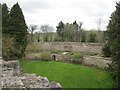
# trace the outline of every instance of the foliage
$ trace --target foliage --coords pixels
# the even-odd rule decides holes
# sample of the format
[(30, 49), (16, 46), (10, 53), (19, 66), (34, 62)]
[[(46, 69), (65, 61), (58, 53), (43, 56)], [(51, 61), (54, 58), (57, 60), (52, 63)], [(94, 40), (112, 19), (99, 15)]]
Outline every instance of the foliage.
[[(77, 29), (79, 28), (79, 26), (75, 20), (72, 24), (66, 23), (65, 25), (62, 21), (60, 22), (59, 23), (57, 27), (57, 33), (59, 38), (57, 38), (57, 40), (64, 41), (69, 41), (73, 42), (76, 41), (80, 41), (80, 35), (81, 31), (80, 33), (81, 30)], [(81, 28), (80, 27), (80, 29), (81, 29)]]
[(29, 32), (31, 36), (30, 35), (31, 39), (30, 41), (33, 42), (34, 40), (33, 36), (34, 38), (34, 32), (37, 28), (37, 25), (35, 25), (31, 24), (30, 26), (29, 24), (28, 32)]
[(112, 86), (112, 78), (109, 72), (104, 71), (88, 67), (77, 65), (70, 64), (66, 63), (50, 62), (38, 61), (30, 61), (20, 60), (20, 66), (22, 70), (23, 68), (23, 72), (28, 73), (35, 73), (39, 76), (43, 76), (48, 78), (50, 82), (52, 81), (59, 82), (61, 84), (62, 88), (111, 88)]
[(20, 53), (17, 49), (13, 47), (14, 43), (14, 38), (11, 38), (8, 34), (4, 35), (6, 34), (2, 34), (3, 38), (2, 36), (2, 58), (5, 60), (9, 60), (16, 59), (16, 57), (14, 53), (12, 52)]
[(46, 60), (51, 60), (51, 54), (48, 52), (42, 52), (41, 55), (41, 59)]
[(57, 51), (51, 51), (51, 53), (59, 54), (64, 52), (65, 51), (61, 51), (55, 50)]
[(110, 46), (107, 44), (106, 43), (102, 49), (102, 52), (104, 57), (110, 57), (112, 52), (110, 50)]
[(10, 36), (14, 38), (14, 43), (13, 47), (17, 49), (20, 53), (13, 52), (15, 56), (17, 56), (19, 58), (23, 56), (24, 54), (25, 48), (26, 50), (27, 40), (27, 28), (24, 18), (24, 16), (20, 7), (18, 3), (16, 3), (11, 9), (10, 14), (10, 15), (9, 19), (10, 17), (9, 22), (9, 33), (7, 33), (11, 35)]
[(82, 33), (81, 36), (81, 42), (86, 42), (86, 34), (84, 30), (82, 30), (81, 33)]
[(72, 63), (81, 64), (83, 60), (83, 55), (79, 52), (69, 52), (66, 54), (61, 54), (59, 60), (60, 58), (60, 62), (65, 62)]
[(64, 24), (61, 20), (56, 28), (57, 28), (56, 32), (57, 30), (57, 33), (61, 40), (62, 40), (62, 39), (64, 35), (63, 34), (63, 30), (62, 29), (64, 28)]
[(57, 36), (57, 37), (54, 38), (54, 42), (60, 42), (64, 41), (64, 40)]
[(97, 53), (87, 52), (83, 52), (80, 54), (84, 55), (88, 55), (92, 56), (99, 55)]
[(90, 33), (89, 37), (89, 41), (87, 42), (97, 42), (96, 38), (96, 34), (92, 33)]
[(18, 4), (19, 3), (15, 4), (12, 8), (10, 12), (9, 11), (7, 5), (5, 4), (2, 5), (2, 15), (3, 13), (2, 18), (2, 35), (3, 33), (2, 38), (3, 38), (2, 42), (3, 40), (3, 45), (2, 49), (3, 53), (3, 58), (8, 60), (9, 59), (13, 59), (17, 57), (19, 58), (23, 56), (26, 46), (26, 32), (27, 34), (26, 29), (27, 29), (24, 18), (23, 14)]
[(28, 44), (25, 51), (26, 54), (31, 53), (37, 53), (42, 51), (41, 47), (40, 49), (40, 44), (39, 46), (33, 43), (34, 44)]
[(2, 33), (8, 33), (9, 31), (9, 27), (8, 29), (9, 25), (9, 11), (7, 5), (4, 3), (2, 6)]
[(52, 40), (52, 37), (53, 27), (46, 24), (47, 25), (41, 25), (40, 30), (41, 28), (41, 30), (44, 34), (44, 42), (47, 42)]
[(71, 52), (70, 55), (71, 55), (71, 59), (73, 63), (82, 63), (83, 57), (80, 52)]
[[(57, 27), (57, 31), (56, 29), (58, 37), (56, 37), (55, 41), (60, 41), (75, 42), (98, 42), (98, 39), (101, 39), (101, 43), (105, 42), (104, 41), (103, 38), (104, 40), (104, 31), (99, 31), (99, 34), (98, 32), (94, 30), (86, 31), (82, 28), (82, 22), (80, 22), (80, 26), (75, 20), (73, 23), (68, 23), (64, 24), (61, 20), (61, 23), (60, 21)], [(100, 32), (100, 37), (98, 37), (99, 35)]]
[(116, 87), (120, 88), (120, 2), (119, 2), (117, 3), (116, 4), (116, 10), (112, 13), (111, 18), (107, 27), (108, 37), (108, 43), (107, 43), (110, 47), (110, 48), (112, 55), (111, 54), (112, 60), (112, 72), (113, 78), (116, 83), (115, 87)]
[[(76, 29), (76, 28), (73, 24), (69, 25), (68, 23), (67, 27), (65, 23), (64, 26), (65, 28), (66, 26), (66, 30), (68, 31), (67, 33), (64, 32), (66, 32), (64, 28), (62, 30), (61, 28), (62, 32), (61, 31), (62, 35), (63, 36), (59, 36), (57, 33), (59, 32), (54, 32), (50, 33), (48, 37), (48, 41), (61, 42), (66, 42), (64, 41), (71, 42), (69, 41), (76, 42), (81, 42), (79, 41), (84, 42), (89, 42), (89, 37), (91, 32), (92, 33), (96, 34), (96, 42), (98, 42), (98, 35), (97, 31), (93, 30), (88, 31), (83, 29), (82, 29), (79, 31), (74, 31), (71, 29)], [(39, 32), (38, 33), (34, 33), (35, 40), (37, 41), (44, 42), (45, 40), (44, 41), (45, 37), (44, 39), (45, 33)], [(104, 36), (104, 34), (105, 36), (104, 31), (100, 31), (101, 35)], [(72, 34), (71, 32), (69, 36), (69, 34), (68, 32), (70, 31), (74, 32)], [(73, 27), (69, 30), (67, 29), (69, 27)], [(63, 34), (68, 34), (68, 35), (66, 36)], [(70, 37), (71, 34), (71, 39), (68, 37)], [(104, 41), (100, 42), (103, 43), (103, 42)], [(79, 39), (81, 38), (81, 40)], [(81, 34), (81, 37), (80, 36)]]
[[(75, 35), (76, 34), (74, 30), (77, 28), (72, 24), (68, 24), (68, 23), (64, 26), (63, 33), (63, 38), (62, 39), (66, 41), (72, 41), (70, 42), (74, 41)], [(78, 33), (77, 32), (77, 34), (78, 34)]]
[[(0, 33), (2, 30), (2, 13), (0, 13)], [(0, 12), (2, 12), (2, 4), (0, 2)]]

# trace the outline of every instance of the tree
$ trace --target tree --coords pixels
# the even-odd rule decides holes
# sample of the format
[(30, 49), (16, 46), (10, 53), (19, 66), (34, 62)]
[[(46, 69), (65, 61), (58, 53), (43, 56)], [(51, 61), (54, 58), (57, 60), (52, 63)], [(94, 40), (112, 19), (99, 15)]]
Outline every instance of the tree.
[(64, 36), (63, 29), (65, 25), (64, 24), (61, 20), (58, 25), (57, 27), (56, 25), (57, 30), (56, 30), (59, 38), (60, 38), (61, 41), (63, 41)]
[[(2, 55), (2, 13), (0, 13), (0, 58)], [(2, 4), (0, 2), (0, 12), (2, 12)]]
[(107, 44), (106, 43), (102, 49), (102, 52), (105, 58), (106, 57), (110, 57), (111, 55), (110, 46)]
[(34, 31), (37, 29), (37, 25), (35, 25), (31, 24), (30, 26), (29, 24), (28, 32), (30, 33), (31, 37), (31, 42), (33, 42)]
[(14, 38), (14, 42), (15, 42), (13, 46), (19, 51), (21, 52), (19, 53), (14, 52), (14, 55), (17, 57), (22, 57), (24, 54), (25, 48), (26, 50), (27, 40), (27, 25), (26, 25), (23, 13), (18, 3), (16, 3), (11, 9), (10, 13), (9, 28), (9, 32), (11, 37)]
[(120, 88), (120, 0), (117, 4), (116, 2), (116, 10), (112, 13), (111, 18), (107, 27), (108, 37), (108, 44), (110, 47), (110, 49), (112, 53), (111, 58), (112, 56), (112, 72), (113, 78), (116, 83), (116, 87)]
[(96, 34), (92, 33), (90, 33), (89, 38), (89, 42), (96, 42), (97, 41), (96, 38)]
[(7, 34), (9, 31), (9, 27), (8, 29), (9, 25), (9, 11), (7, 5), (4, 3), (2, 6), (2, 32), (3, 34)]
[(86, 34), (84, 30), (82, 30), (81, 33), (81, 42), (86, 42)]
[(59, 38), (56, 38), (60, 41), (67, 41), (76, 42), (80, 42), (83, 37), (85, 40), (84, 36), (85, 36), (84, 32), (82, 37), (82, 31), (83, 31), (81, 27), (82, 27), (82, 23), (81, 21), (79, 26), (75, 20), (74, 22), (70, 24), (71, 23), (66, 23), (65, 25), (62, 21), (60, 22), (59, 23), (57, 27), (57, 33)]
[(101, 27), (103, 22), (102, 16), (101, 18), (100, 16), (96, 22), (97, 26), (97, 33), (98, 41), (99, 43), (103, 43), (104, 41), (104, 34), (102, 30), (101, 31)]
[[(2, 13), (1, 19), (3, 20), (1, 20), (2, 24), (1, 23), (2, 30), (1, 34), (0, 34), (2, 38), (1, 37), (2, 43), (1, 41), (2, 49), (1, 48), (2, 52), (1, 50), (2, 54), (2, 58), (5, 59), (3, 60), (10, 59), (10, 54), (11, 56), (10, 52), (11, 54), (11, 48), (13, 47), (12, 44), (11, 45), (12, 42), (10, 37), (9, 36), (9, 15), (9, 11), (7, 5), (4, 3), (5, 4), (1, 5), (2, 7), (2, 11), (1, 9)], [(7, 40), (8, 36), (10, 38), (8, 39)], [(11, 43), (9, 43), (10, 41)], [(8, 46), (9, 44), (9, 48)]]
[(53, 36), (51, 34), (53, 30), (53, 27), (46, 24), (47, 25), (41, 25), (41, 27), (40, 27), (42, 31), (44, 34), (44, 41), (47, 42), (51, 40), (49, 39)]
[(78, 39), (81, 43), (82, 38), (81, 40), (82, 36), (81, 38), (82, 34), (82, 27), (83, 23), (81, 22), (79, 22), (79, 27), (78, 28), (79, 34), (77, 35), (78, 37)]
[[(2, 13), (0, 13), (0, 35), (2, 32)], [(0, 12), (2, 12), (2, 4), (0, 2)], [(1, 36), (2, 36), (2, 35), (1, 34)]]
[(74, 28), (75, 26), (74, 31), (74, 41), (80, 41), (80, 36), (79, 38), (80, 34), (79, 36), (80, 32), (79, 31), (79, 26), (75, 20), (73, 23)]
[(77, 32), (78, 30), (78, 25), (76, 21), (74, 21), (73, 24), (76, 28)]
[(16, 59), (14, 55), (14, 52), (19, 53), (21, 52), (19, 51), (14, 47), (13, 48), (14, 43), (14, 39), (9, 36), (9, 34), (5, 34), (2, 38), (3, 39), (2, 42), (2, 58), (7, 61), (8, 60)]
[(66, 41), (72, 41), (70, 42), (74, 41), (75, 31), (76, 27), (72, 24), (67, 23), (64, 27), (64, 28), (60, 30), (64, 31), (62, 32), (63, 34), (63, 38), (64, 36), (63, 40)]

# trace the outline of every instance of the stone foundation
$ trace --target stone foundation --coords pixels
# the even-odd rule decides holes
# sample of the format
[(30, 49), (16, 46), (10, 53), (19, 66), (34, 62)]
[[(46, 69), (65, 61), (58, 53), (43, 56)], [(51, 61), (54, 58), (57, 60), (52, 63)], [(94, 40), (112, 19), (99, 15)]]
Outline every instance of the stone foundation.
[(50, 81), (46, 78), (48, 77), (44, 77), (38, 76), (37, 78), (36, 74), (32, 74), (24, 73), (22, 72), (19, 66), (19, 61), (6, 61), (0, 60), (0, 90), (3, 88), (22, 88), (26, 90), (26, 88), (61, 88), (61, 85), (58, 83), (52, 82), (48, 82)]

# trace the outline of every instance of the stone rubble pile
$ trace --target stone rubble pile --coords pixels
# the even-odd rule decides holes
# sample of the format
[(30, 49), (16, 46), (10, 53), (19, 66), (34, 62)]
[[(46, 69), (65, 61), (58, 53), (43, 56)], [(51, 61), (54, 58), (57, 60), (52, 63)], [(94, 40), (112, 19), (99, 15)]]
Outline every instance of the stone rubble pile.
[(51, 82), (48, 81), (47, 77), (43, 77), (39, 76), (37, 78), (36, 74), (32, 74), (24, 73), (22, 72), (19, 66), (19, 61), (6, 61), (0, 60), (0, 89), (5, 88), (61, 88), (61, 85), (59, 83)]
[(107, 67), (109, 66), (107, 65), (112, 63), (111, 58), (103, 58), (105, 57), (94, 56), (84, 55), (83, 58), (83, 63), (94, 65), (106, 67)]

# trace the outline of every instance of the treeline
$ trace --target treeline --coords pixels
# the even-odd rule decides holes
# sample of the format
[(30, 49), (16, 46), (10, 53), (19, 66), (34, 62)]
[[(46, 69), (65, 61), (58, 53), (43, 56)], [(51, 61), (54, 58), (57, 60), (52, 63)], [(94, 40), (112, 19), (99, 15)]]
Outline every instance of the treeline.
[[(39, 27), (37, 26), (38, 28), (37, 29), (39, 28), (40, 31), (36, 32), (33, 36), (33, 32), (30, 31), (33, 31), (32, 27), (33, 29), (34, 27), (34, 32), (35, 30), (34, 26), (35, 28), (36, 26), (37, 25), (30, 25), (28, 30), (29, 30), (30, 33), (28, 34), (30, 34), (29, 37), (30, 40), (29, 41), (35, 42), (33, 41), (44, 42), (83, 42), (98, 43), (104, 43), (105, 41), (106, 31), (99, 30), (101, 31), (95, 30), (84, 30), (82, 27), (82, 21), (79, 25), (75, 20), (73, 23), (66, 23), (66, 24), (61, 21), (58, 24), (58, 26), (56, 26), (56, 30), (54, 30), (52, 26), (46, 25), (42, 25)], [(31, 38), (32, 36), (32, 40)], [(57, 32), (54, 32), (55, 31)]]
[(2, 4), (2, 56), (4, 60), (8, 60), (12, 59), (21, 58), (24, 54), (25, 48), (26, 50), (27, 40), (27, 25), (26, 25), (23, 13), (18, 3), (17, 3), (9, 10), (6, 4), (4, 4), (6, 3)]
[[(75, 21), (72, 23), (67, 23), (65, 24), (61, 21), (60, 21), (57, 27), (57, 31), (56, 29), (58, 37), (57, 36), (56, 41), (60, 41), (75, 42), (90, 42), (99, 43), (103, 43), (104, 41), (104, 32), (102, 31), (97, 31), (93, 30), (87, 31), (82, 28), (82, 22), (79, 23), (79, 24)], [(100, 38), (97, 37), (100, 36)]]

